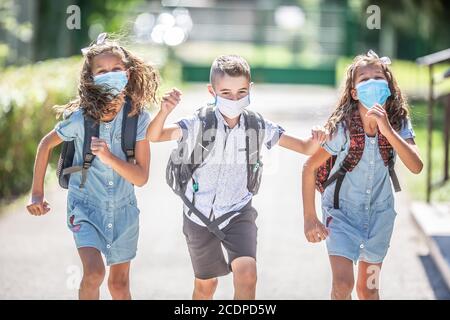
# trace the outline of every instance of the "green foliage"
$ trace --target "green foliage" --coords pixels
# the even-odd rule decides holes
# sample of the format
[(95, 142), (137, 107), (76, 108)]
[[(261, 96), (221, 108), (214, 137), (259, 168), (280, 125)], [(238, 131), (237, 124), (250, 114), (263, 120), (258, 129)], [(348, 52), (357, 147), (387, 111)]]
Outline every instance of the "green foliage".
[[(2, 151), (0, 155), (0, 199), (7, 199), (30, 190), (33, 171), (33, 165), (37, 147), (41, 138), (55, 126), (56, 122), (52, 106), (66, 103), (75, 96), (80, 66), (80, 58), (68, 58), (48, 61), (16, 68), (11, 67), (2, 71), (0, 77), (0, 147)], [(55, 164), (58, 153), (54, 152), (51, 163)]]

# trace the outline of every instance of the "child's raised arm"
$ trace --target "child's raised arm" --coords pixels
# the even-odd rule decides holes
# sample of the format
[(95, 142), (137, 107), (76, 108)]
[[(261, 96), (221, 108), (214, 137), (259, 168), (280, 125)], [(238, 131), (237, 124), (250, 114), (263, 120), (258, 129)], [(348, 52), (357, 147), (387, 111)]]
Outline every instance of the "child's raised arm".
[(402, 161), (405, 165), (412, 173), (417, 174), (421, 172), (423, 167), (423, 163), (420, 156), (418, 148), (415, 142), (412, 138), (404, 140), (391, 126), (388, 118), (387, 113), (383, 107), (377, 104), (372, 109), (367, 112), (366, 116), (375, 118), (378, 126), (382, 134), (387, 138), (389, 142), (397, 153)]
[(306, 238), (310, 242), (319, 242), (328, 236), (328, 231), (317, 217), (315, 206), (315, 186), (316, 172), (320, 165), (326, 161), (331, 156), (324, 148), (320, 148), (307, 160), (303, 167), (302, 180), (302, 193), (304, 217), (304, 230)]
[(315, 151), (319, 149), (320, 144), (325, 141), (327, 137), (327, 133), (324, 127), (316, 126), (312, 128), (311, 137), (304, 139), (299, 138), (291, 136), (285, 133), (280, 137), (279, 142), (280, 146), (302, 154), (310, 155), (314, 153)]
[(38, 146), (37, 152), (35, 160), (31, 196), (30, 203), (26, 206), (29, 213), (37, 216), (46, 214), (50, 209), (47, 202), (44, 199), (44, 179), (52, 149), (64, 141), (57, 135), (56, 130), (52, 130), (41, 140)]
[(180, 101), (181, 91), (174, 89), (163, 96), (161, 104), (161, 108), (148, 127), (147, 132), (147, 139), (153, 142), (160, 142), (173, 140), (177, 140), (182, 137), (182, 132), (181, 128), (177, 125), (173, 124), (174, 125), (164, 126), (166, 120), (168, 116)]

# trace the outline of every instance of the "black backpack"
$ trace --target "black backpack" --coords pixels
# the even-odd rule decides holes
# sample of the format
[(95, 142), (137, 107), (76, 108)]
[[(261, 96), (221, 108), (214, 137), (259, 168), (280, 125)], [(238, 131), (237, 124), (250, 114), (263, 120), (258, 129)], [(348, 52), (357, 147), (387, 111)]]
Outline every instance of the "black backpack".
[[(179, 143), (177, 148), (173, 150), (169, 159), (166, 169), (166, 181), (175, 194), (181, 197), (183, 201), (189, 209), (191, 213), (193, 213), (205, 224), (210, 231), (223, 240), (225, 235), (217, 228), (220, 224), (237, 212), (236, 211), (228, 213), (213, 221), (211, 221), (195, 208), (195, 204), (190, 201), (185, 195), (187, 184), (193, 182), (193, 175), (195, 171), (203, 162), (214, 147), (215, 140), (215, 136), (217, 129), (217, 120), (213, 106), (207, 106), (202, 108), (198, 109), (196, 113), (201, 122), (201, 129), (198, 133), (195, 145), (191, 153), (186, 152), (187, 148), (186, 142), (184, 137)], [(265, 123), (263, 118), (260, 114), (249, 110), (245, 110), (242, 115), (244, 118), (245, 128), (247, 133), (246, 138), (247, 178), (247, 188), (255, 196), (258, 192), (261, 180), (263, 166), (260, 153), (261, 147), (264, 140), (265, 130)], [(196, 191), (194, 181), (194, 193)]]
[[(81, 182), (79, 187), (83, 189), (87, 176), (87, 172), (90, 167), (95, 157), (91, 152), (90, 146), (92, 137), (99, 137), (99, 124), (94, 119), (87, 115), (84, 115), (84, 131), (85, 129), (83, 148), (83, 161), (82, 165), (74, 165), (73, 162), (75, 151), (75, 141), (64, 141), (62, 147), (61, 153), (58, 161), (57, 170), (57, 175), (59, 183), (62, 188), (67, 189), (69, 184), (70, 174), (76, 172), (81, 171)], [(137, 132), (137, 126), (139, 114), (129, 117), (128, 115), (131, 110), (131, 101), (129, 97), (126, 97), (123, 113), (121, 141), (122, 149), (126, 156), (128, 162), (135, 162), (135, 144)], [(65, 120), (72, 114), (64, 116)]]

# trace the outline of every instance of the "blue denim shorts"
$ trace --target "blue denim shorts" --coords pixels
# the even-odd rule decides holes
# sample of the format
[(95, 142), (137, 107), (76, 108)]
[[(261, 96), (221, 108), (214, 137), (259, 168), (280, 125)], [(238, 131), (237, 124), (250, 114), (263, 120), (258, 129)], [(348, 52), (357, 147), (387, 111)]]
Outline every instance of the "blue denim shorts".
[(94, 199), (88, 195), (75, 190), (69, 190), (67, 205), (67, 223), (68, 227), (72, 232), (77, 248), (88, 247), (92, 247), (97, 249), (105, 255), (107, 265), (111, 265), (126, 262), (131, 260), (136, 256), (139, 231), (139, 211), (134, 193), (124, 197), (110, 201), (103, 201), (98, 199)]
[(323, 217), (323, 222), (329, 231), (329, 235), (326, 240), (327, 249), (329, 255), (333, 255), (342, 256), (352, 260), (355, 264), (359, 261), (364, 261), (370, 263), (381, 263), (384, 259), (388, 250), (396, 216), (397, 214), (394, 209), (394, 203), (393, 198), (388, 201), (379, 202), (368, 206), (351, 203), (340, 199), (340, 209), (335, 209), (332, 207), (322, 207)]

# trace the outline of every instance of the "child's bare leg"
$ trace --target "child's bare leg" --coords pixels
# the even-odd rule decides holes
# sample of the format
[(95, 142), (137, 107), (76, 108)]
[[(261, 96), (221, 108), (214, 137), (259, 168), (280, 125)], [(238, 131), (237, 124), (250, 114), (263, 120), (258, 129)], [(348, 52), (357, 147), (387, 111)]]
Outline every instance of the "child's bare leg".
[(379, 283), (380, 275), (382, 264), (373, 264), (361, 261), (359, 263), (358, 277), (357, 284), (357, 294), (359, 299), (364, 300), (379, 300)]
[(353, 265), (352, 261), (344, 257), (330, 255), (329, 257), (331, 265), (333, 278), (332, 282), (332, 286), (331, 299), (336, 300), (351, 300), (351, 294), (354, 286), (354, 282)]
[(108, 280), (108, 285), (111, 295), (114, 300), (130, 300), (131, 296), (129, 283), (129, 279), (130, 261), (125, 263), (117, 264), (110, 266), (110, 272)]
[(204, 279), (195, 278), (194, 285), (194, 289), (192, 297), (193, 300), (210, 300), (212, 299), (218, 284), (218, 279), (216, 278), (207, 279), (203, 280)]
[(99, 288), (104, 279), (105, 273), (105, 268), (101, 254), (96, 248), (90, 247), (83, 248), (79, 248), (78, 250), (83, 266), (83, 277), (80, 285), (79, 294), (79, 300), (92, 300), (99, 299)]
[(232, 265), (233, 274), (234, 290), (235, 290), (234, 299), (239, 300), (254, 300), (256, 293), (257, 271), (255, 258), (250, 257), (240, 257), (233, 260)]

